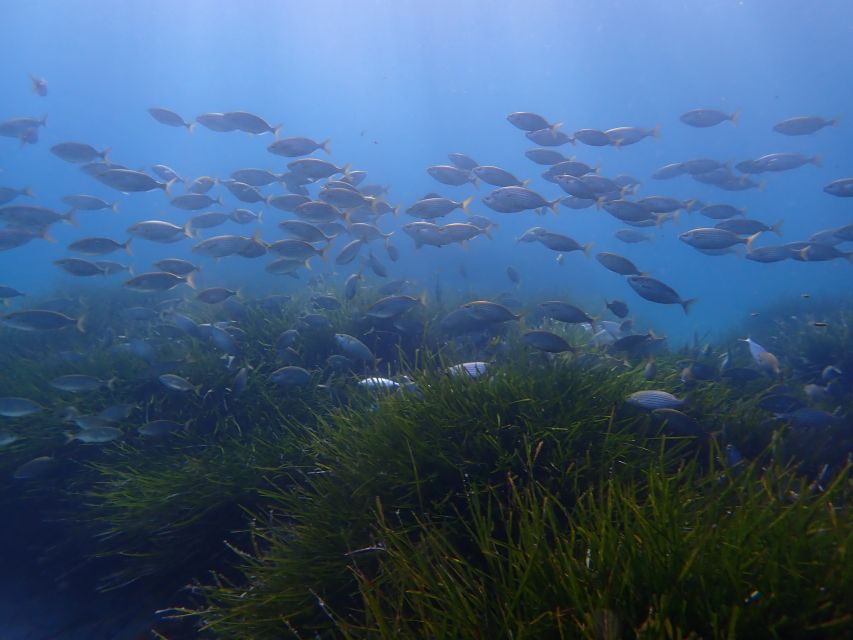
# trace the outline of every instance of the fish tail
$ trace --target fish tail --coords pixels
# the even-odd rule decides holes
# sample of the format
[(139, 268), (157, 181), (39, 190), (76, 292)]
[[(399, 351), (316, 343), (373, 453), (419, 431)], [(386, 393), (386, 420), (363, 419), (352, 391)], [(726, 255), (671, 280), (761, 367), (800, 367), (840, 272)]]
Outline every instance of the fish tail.
[(20, 195), (30, 197), (35, 197), (34, 193), (31, 187), (28, 186), (20, 190)]
[(47, 241), (51, 243), (55, 243), (56, 239), (49, 235), (49, 227), (45, 227), (42, 232), (40, 236), (40, 238)]
[(589, 257), (590, 250), (592, 249), (594, 242), (590, 242), (585, 245), (582, 245), (582, 249), (585, 256)]
[(525, 179), (520, 182), (519, 186), (524, 187), (522, 188), (527, 188), (528, 185), (531, 181), (531, 179)]
[(191, 273), (185, 276), (184, 280), (187, 285), (191, 288), (195, 290), (197, 287), (196, 288), (195, 278), (195, 274), (196, 273), (192, 272)]
[(745, 239), (744, 242), (748, 253), (752, 253), (752, 245), (757, 238), (761, 235), (762, 231), (760, 231)]
[(310, 264), (310, 258), (309, 258), (304, 261), (304, 265), (307, 270), (312, 270), (312, 268)]
[(184, 125), (189, 133), (193, 133), (195, 128), (196, 124), (195, 122), (189, 122)]
[(562, 127), (563, 123), (562, 122), (558, 122), (554, 124), (549, 126), (549, 128), (552, 132), (556, 132), (558, 129)]
[(108, 154), (112, 151), (111, 147), (105, 147), (103, 151), (98, 154), (104, 162), (109, 164)]
[(829, 122), (829, 126), (836, 127), (838, 127), (841, 121), (841, 116), (837, 116), (830, 120)]
[(809, 161), (813, 164), (818, 167), (822, 167), (823, 165), (823, 159), (821, 155), (817, 154)]
[(125, 251), (129, 256), (133, 255), (131, 247), (132, 238), (130, 238), (122, 245), (121, 245)]
[(326, 154), (331, 155), (330, 144), (331, 140), (330, 139), (326, 139), (320, 143), (319, 148), (321, 148)]
[(473, 200), (473, 196), (469, 196), (469, 197), (465, 199), (461, 202), (460, 207), (466, 215), (471, 215), (469, 209), (470, 204)]
[(276, 140), (279, 138), (279, 132), (283, 125), (283, 123), (273, 127), (272, 130), (273, 135)]
[(112, 211), (115, 213), (117, 213), (119, 209), (119, 202), (117, 201), (110, 206), (111, 211)]
[(179, 179), (176, 177), (166, 182), (163, 186), (164, 192), (166, 193), (167, 197), (171, 197), (172, 193), (172, 188)]
[(320, 254), (322, 260), (327, 262), (328, 261), (328, 257), (331, 246), (331, 244), (328, 244), (327, 246), (320, 250), (319, 254)]
[(680, 303), (684, 311), (685, 315), (688, 315), (690, 307), (697, 301), (697, 298), (691, 298), (686, 300), (682, 300)]
[(661, 127), (660, 125), (656, 125), (651, 131), (651, 136), (657, 139), (659, 139), (661, 134)]
[(558, 209), (557, 208), (559, 204), (562, 200), (562, 198), (558, 198), (554, 200), (549, 202), (548, 201), (548, 206), (552, 212), (556, 215), (558, 213)]
[(480, 181), (478, 177), (476, 175), (472, 174), (470, 180), (470, 181), (476, 189), (479, 189)]
[(189, 238), (195, 238), (195, 231), (192, 227), (192, 221), (188, 221), (183, 227), (183, 231), (185, 236)]
[(40, 121), (40, 125), (44, 127), (46, 127), (47, 126), (48, 114), (45, 114)]
[(77, 210), (73, 209), (62, 217), (63, 221), (73, 226), (77, 226), (77, 223), (75, 215), (76, 211)]
[(738, 123), (740, 118), (740, 110), (736, 110), (736, 111), (732, 113), (729, 117), (733, 125), (737, 126)]
[(780, 237), (783, 235), (781, 231), (782, 226), (785, 220), (779, 220), (778, 222), (770, 226), (769, 230), (775, 234)]
[(86, 327), (87, 317), (85, 313), (82, 313), (77, 319), (76, 323), (76, 328), (79, 332), (84, 333), (86, 332)]

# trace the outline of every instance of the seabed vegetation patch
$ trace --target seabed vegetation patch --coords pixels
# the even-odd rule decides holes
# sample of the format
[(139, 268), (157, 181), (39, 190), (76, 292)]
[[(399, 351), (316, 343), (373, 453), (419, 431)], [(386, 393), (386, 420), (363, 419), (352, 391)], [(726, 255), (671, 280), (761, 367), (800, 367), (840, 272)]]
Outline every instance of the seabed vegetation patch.
[[(763, 312), (750, 336), (781, 357), (783, 379), (764, 374), (732, 381), (716, 371), (720, 356), (750, 361), (735, 335), (723, 350), (699, 344), (655, 355), (658, 374), (649, 381), (644, 358), (585, 346), (572, 353), (548, 355), (526, 345), (515, 322), (496, 328), (488, 346), (441, 338), (435, 319), (446, 309), (422, 308), (423, 334), (371, 345), (378, 358), (375, 369), (326, 370), (334, 333), (353, 333), (353, 308), (331, 314), (332, 327), (302, 333), (299, 351), (312, 382), (295, 388), (272, 385), (268, 376), (279, 367), (268, 355), (277, 335), (295, 323), (299, 301), (275, 311), (246, 306), (240, 324), (250, 370), (236, 392), (235, 370), (222, 366), (222, 355), (197, 339), (162, 348), (183, 359), (182, 376), (202, 386), (197, 392), (165, 394), (140, 359), (81, 337), (56, 340), (57, 350), (86, 345), (73, 369), (113, 383), (73, 399), (46, 384), (69, 371), (67, 360), (32, 355), (50, 353), (53, 337), (3, 333), (4, 395), (37, 399), (46, 409), (22, 418), (4, 418), (3, 430), (17, 438), (0, 449), (0, 489), (6, 514), (35, 509), (62, 537), (41, 559), (72, 579), (82, 553), (105, 591), (183, 584), (187, 588), (168, 591), (152, 633), (161, 638), (201, 637), (262, 640), (289, 638), (821, 638), (853, 635), (853, 594), (850, 389), (823, 402), (831, 423), (810, 426), (761, 406), (768, 394), (796, 396), (831, 361), (843, 372), (853, 371), (849, 308), (827, 308), (822, 331), (805, 331), (786, 305)], [(67, 440), (69, 404), (81, 416), (121, 401), (136, 407), (121, 423), (122, 437), (99, 446)], [(642, 389), (666, 390), (687, 401), (675, 413), (651, 412), (625, 401)], [(447, 368), (491, 349), (484, 373), (448, 375)], [(114, 317), (123, 301), (113, 296), (88, 301), (92, 320)], [(137, 427), (161, 417), (181, 426), (157, 437), (141, 437)], [(358, 380), (379, 374), (403, 381), (396, 390), (359, 387)], [(17, 469), (40, 455), (50, 459), (43, 472), (22, 479)], [(558, 330), (578, 347), (582, 329)]]

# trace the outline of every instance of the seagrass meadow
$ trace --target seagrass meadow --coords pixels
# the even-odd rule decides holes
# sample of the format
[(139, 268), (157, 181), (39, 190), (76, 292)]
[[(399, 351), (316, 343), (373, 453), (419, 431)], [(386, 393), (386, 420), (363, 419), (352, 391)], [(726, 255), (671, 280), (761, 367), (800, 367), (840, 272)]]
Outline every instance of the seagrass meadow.
[[(282, 331), (295, 324), (306, 301), (235, 306), (250, 371), (239, 394), (221, 355), (202, 340), (169, 340), (160, 324), (144, 330), (159, 346), (158, 361), (181, 357), (183, 375), (201, 386), (198, 392), (164, 394), (146, 362), (120, 346), (139, 329), (114, 324), (128, 302), (119, 295), (87, 298), (89, 325), (86, 334), (38, 337), (4, 331), (0, 336), (5, 395), (37, 399), (46, 409), (26, 417), (4, 418), (3, 429), (17, 438), (0, 449), (0, 501), (6, 521), (3, 548), (24, 570), (39, 573), (48, 589), (75, 591), (97, 607), (135, 612), (118, 618), (139, 637), (274, 640), (285, 638), (853, 638), (853, 542), (850, 392), (831, 398), (833, 423), (811, 426), (762, 408), (769, 387), (797, 396), (831, 354), (840, 371), (853, 370), (849, 328), (853, 311), (838, 302), (816, 311), (828, 326), (803, 330), (794, 300), (745, 321), (751, 336), (779, 355), (784, 367), (783, 381), (761, 373), (747, 381), (703, 373), (699, 363), (717, 363), (721, 355), (749, 361), (738, 342), (657, 350), (655, 379), (647, 380), (647, 358), (583, 344), (582, 329), (558, 330), (577, 350), (554, 356), (529, 347), (513, 321), (494, 328), (486, 345), (464, 337), (448, 341), (437, 321), (448, 308), (429, 303), (417, 311), (424, 330), (390, 340), (379, 331), (370, 345), (378, 356), (377, 371), (328, 369), (333, 334), (353, 331), (365, 302), (358, 298), (331, 315), (330, 327), (301, 330), (300, 353), (313, 378), (295, 389), (269, 382), (276, 365), (268, 350)], [(136, 411), (120, 422), (122, 437), (100, 445), (67, 440), (69, 404), (82, 416), (119, 402), (136, 404)], [(93, 392), (70, 397), (46, 384), (70, 369), (59, 348), (78, 352), (73, 369), (113, 382)], [(625, 401), (641, 389), (666, 389), (686, 399), (680, 417), (656, 415)], [(183, 427), (160, 437), (141, 437), (137, 428), (147, 420), (167, 416)], [(490, 356), (483, 374), (448, 375), (447, 368), (476, 354)], [(377, 373), (408, 382), (395, 390), (367, 388), (357, 382)], [(16, 469), (39, 455), (53, 460), (46, 472), (22, 479)], [(693, 363), (695, 376), (684, 376), (685, 362)]]

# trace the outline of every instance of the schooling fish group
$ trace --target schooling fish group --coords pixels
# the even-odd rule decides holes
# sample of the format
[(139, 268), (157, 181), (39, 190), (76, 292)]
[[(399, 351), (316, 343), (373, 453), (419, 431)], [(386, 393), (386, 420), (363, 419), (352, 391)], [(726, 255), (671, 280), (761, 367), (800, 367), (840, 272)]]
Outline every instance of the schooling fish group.
[[(284, 127), (245, 111), (203, 113), (191, 121), (164, 107), (147, 109), (155, 123), (192, 132), (198, 126), (218, 134), (272, 135), (272, 142), (259, 149), (258, 165), (277, 166), (286, 158), (286, 170), (236, 166), (229, 176), (184, 177), (165, 163), (142, 170), (130, 158), (127, 166), (111, 160), (111, 148), (98, 149), (84, 142), (64, 141), (49, 147), (55, 157), (80, 169), (80, 191), (63, 196), (63, 212), (34, 202), (30, 187), (0, 186), (0, 250), (18, 250), (25, 265), (27, 244), (49, 238), (52, 225), (75, 221), (80, 212), (119, 217), (134, 193), (162, 191), (174, 214), (187, 216), (180, 222), (126, 217), (127, 237), (80, 236), (67, 246), (70, 256), (53, 261), (65, 273), (82, 278), (120, 276), (126, 289), (139, 292), (139, 305), (127, 309), (113, 324), (121, 346), (148, 362), (164, 393), (208, 394), (205, 382), (179, 376), (181, 362), (162, 362), (157, 354), (162, 341), (198, 341), (220, 352), (234, 376), (228, 392), (235, 398), (262, 369), (268, 384), (293, 389), (348, 376), (363, 390), (417, 393), (417, 386), (370, 346), (380, 334), (423, 339), (428, 332), (463, 343), (484, 356), (507, 328), (519, 323), (522, 343), (546, 353), (646, 361), (645, 378), (656, 379), (655, 355), (664, 340), (651, 331), (635, 332), (626, 301), (610, 300), (606, 307), (617, 320), (603, 320), (565, 300), (542, 301), (533, 313), (521, 313), (512, 297), (468, 301), (427, 327), (415, 311), (424, 308), (424, 287), (404, 278), (390, 279), (395, 268), (378, 256), (382, 247), (391, 263), (398, 262), (402, 249), (391, 240), (401, 232), (411, 238), (413, 250), (491, 239), (499, 225), (495, 218), (472, 214), (473, 196), (457, 199), (433, 192), (410, 204), (390, 204), (387, 187), (366, 181), (366, 172), (310, 154), (331, 153), (329, 141), (299, 136), (280, 137)], [(781, 236), (782, 223), (746, 218), (743, 210), (729, 203), (679, 199), (661, 194), (635, 198), (641, 180), (625, 175), (604, 176), (599, 169), (557, 150), (566, 144), (621, 148), (661, 136), (661, 129), (623, 126), (605, 130), (581, 128), (570, 133), (536, 113), (514, 112), (506, 120), (537, 146), (524, 153), (550, 185), (548, 196), (499, 166), (481, 164), (465, 153), (449, 153), (449, 162), (425, 169), (439, 184), (456, 187), (487, 185), (494, 188), (479, 200), (496, 215), (532, 215), (596, 207), (626, 226), (613, 235), (628, 246), (651, 239), (642, 228), (661, 228), (684, 212), (708, 219), (677, 238), (710, 257), (738, 251), (743, 244), (745, 258), (756, 262), (852, 260), (853, 225), (818, 231), (807, 240), (756, 247), (768, 232)], [(333, 268), (304, 286), (311, 306), (268, 350), (263, 362), (249, 361), (243, 342), (245, 334), (231, 313), (236, 306), (276, 309), (291, 299), (278, 293), (255, 299), (211, 281), (200, 291), (176, 297), (151, 297), (184, 285), (196, 290), (206, 260), (259, 260), (265, 273), (299, 278), (317, 257), (326, 262), (334, 245)], [(69, 397), (106, 389), (123, 401), (88, 416), (44, 398), (0, 398), (0, 415), (21, 418), (47, 409), (61, 410), (63, 420), (80, 428), (67, 441), (99, 445), (124, 437), (157, 438), (188, 428), (166, 416), (145, 416), (131, 432), (118, 427), (139, 411), (134, 399), (119, 397), (123, 381), (70, 373), (50, 381), (49, 386)], [(657, 169), (651, 176), (655, 183), (683, 176), (726, 192), (760, 188), (755, 175), (821, 165), (819, 156), (782, 152), (730, 164), (709, 158), (685, 158)], [(823, 376), (809, 385), (810, 407), (787, 387), (768, 390), (767, 411), (798, 426), (830, 426), (843, 419), (826, 404), (849, 387), (848, 374), (826, 361)], [(764, 376), (771, 384), (783, 376), (784, 362), (750, 339), (746, 340), (753, 363), (735, 367), (729, 353), (721, 366), (698, 359), (685, 363), (680, 379), (685, 384), (711, 378), (738, 381)], [(621, 276), (638, 296), (653, 303), (680, 306), (686, 314), (696, 300), (637, 267), (629, 257), (608, 250), (594, 256), (602, 267)], [(34, 332), (86, 330), (86, 314), (72, 305), (37, 304), (8, 312), (1, 321), (6, 328)], [(659, 389), (633, 392), (625, 401), (680, 429), (696, 429), (695, 422), (682, 411), (690, 402)], [(591, 252), (592, 243), (568, 236), (545, 223), (531, 227), (516, 239), (520, 243), (539, 243), (562, 264), (568, 252)], [(0, 123), (0, 134), (34, 145), (47, 126), (47, 117), (14, 117)], [(780, 136), (811, 136), (839, 122), (817, 116), (798, 116), (771, 125)], [(299, 347), (305, 334), (327, 332), (330, 355), (323, 369), (305, 367)], [(677, 126), (706, 128), (738, 122), (738, 114), (703, 108), (683, 113)], [(150, 267), (106, 258), (139, 242), (162, 246), (162, 252)], [(364, 330), (358, 335), (335, 333), (331, 317), (345, 308)], [(490, 367), (485, 358), (448, 367), (449, 375), (483, 376)], [(44, 455), (25, 464), (14, 474), (19, 478), (35, 477), (50, 467), (52, 458)], [(825, 193), (837, 197), (853, 197), (853, 176), (828, 180)], [(113, 202), (85, 192), (92, 180), (125, 195)], [(254, 227), (254, 232), (216, 234), (210, 230), (229, 222)], [(10, 284), (0, 287), (0, 295), (6, 304), (26, 294)], [(3, 432), (0, 447), (26, 437), (23, 431)], [(458, 209), (465, 217), (463, 222), (439, 222)], [(388, 282), (366, 289), (366, 273)], [(509, 264), (506, 276), (518, 286), (519, 271)], [(357, 297), (370, 301), (361, 311), (350, 306)], [(44, 96), (48, 85), (34, 79), (34, 88)], [(173, 250), (180, 243), (191, 244), (190, 253)], [(401, 210), (414, 221), (397, 224)], [(393, 379), (379, 373), (395, 370)]]

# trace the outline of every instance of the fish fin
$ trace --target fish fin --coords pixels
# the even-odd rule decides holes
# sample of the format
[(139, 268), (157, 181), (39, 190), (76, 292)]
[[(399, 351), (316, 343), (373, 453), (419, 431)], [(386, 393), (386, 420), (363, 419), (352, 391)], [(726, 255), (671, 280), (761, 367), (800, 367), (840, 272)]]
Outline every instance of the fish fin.
[(281, 127), (282, 129), (283, 124), (280, 124), (273, 127), (272, 128), (272, 132), (275, 140), (279, 139), (279, 134)]
[(343, 174), (344, 178), (348, 178), (350, 175), (351, 163), (347, 163), (341, 169), (341, 173)]
[(113, 391), (115, 384), (119, 379), (119, 378), (114, 376), (106, 381), (106, 385), (109, 391)]
[(119, 206), (119, 202), (117, 201), (115, 201), (110, 207), (111, 210), (115, 213), (119, 212), (118, 211)]
[(557, 207), (562, 200), (562, 197), (549, 202), (548, 203), (548, 207), (556, 216), (558, 212), (558, 211)]
[(590, 250), (592, 249), (594, 242), (590, 242), (585, 245), (582, 245), (583, 252), (586, 257), (589, 257)]
[(554, 124), (553, 124), (548, 127), (552, 132), (556, 132), (558, 129), (562, 127), (563, 123), (562, 122), (558, 122)]
[(135, 273), (133, 268), (131, 264), (129, 267), (128, 265), (128, 272), (131, 277), (135, 276)]
[(184, 125), (189, 133), (193, 133), (196, 126), (196, 122), (189, 122)]
[(481, 230), (483, 234), (487, 236), (489, 239), (493, 239), (493, 237), (491, 233), (491, 229), (488, 225), (487, 227)]
[(476, 175), (472, 175), (472, 177), (470, 181), (476, 189), (479, 189), (480, 181), (480, 180)]
[(219, 206), (223, 206), (224, 204), (224, 202), (221, 195), (214, 200), (215, 204), (216, 202)]
[(86, 325), (87, 317), (85, 313), (82, 313), (77, 319), (76, 324), (76, 328), (79, 332), (84, 333), (86, 332)]
[(304, 261), (304, 265), (307, 270), (312, 270), (312, 268), (310, 264), (310, 258)]
[(661, 134), (661, 127), (660, 125), (656, 125), (651, 131), (651, 136), (657, 139), (659, 139)]
[(72, 210), (65, 214), (62, 218), (64, 222), (73, 226), (77, 226), (77, 222), (75, 216), (76, 210)]
[(738, 123), (740, 118), (740, 110), (737, 110), (728, 117), (731, 121), (733, 125), (737, 126)]
[(112, 151), (111, 147), (105, 147), (103, 151), (99, 154), (98, 154), (105, 163), (109, 164), (108, 154)]
[(421, 305), (426, 306), (428, 297), (427, 295), (427, 291), (423, 290), (418, 298), (418, 302), (419, 301)]
[(34, 193), (31, 187), (28, 186), (20, 190), (20, 195), (30, 197), (35, 197)]
[(752, 253), (752, 245), (757, 238), (761, 235), (762, 231), (760, 231), (745, 239), (744, 243), (746, 247), (748, 253)]
[(781, 228), (785, 220), (779, 220), (778, 222), (770, 226), (769, 230), (777, 235), (777, 236), (782, 237)]
[(163, 187), (164, 191), (167, 196), (171, 198), (172, 192), (172, 188), (179, 179), (176, 177), (166, 182)]
[(680, 303), (684, 311), (685, 315), (689, 314), (689, 309), (697, 300), (697, 298), (689, 298), (691, 299), (683, 300)]
[(40, 124), (42, 127), (46, 127), (47, 126), (48, 114), (45, 114), (42, 118), (40, 122)]
[(531, 179), (525, 179), (523, 180), (522, 180), (519, 186), (524, 187), (522, 188), (527, 188), (528, 185), (531, 181)]
[(43, 231), (41, 235), (41, 239), (45, 240), (51, 243), (56, 243), (56, 239), (49, 235), (49, 228), (46, 227)]
[(191, 221), (188, 221), (183, 227), (183, 231), (185, 236), (189, 238), (194, 238), (196, 231), (192, 228)]
[(77, 435), (72, 432), (63, 432), (63, 434), (65, 438), (65, 444), (67, 445), (74, 441), (77, 437)]
[(191, 288), (195, 290), (197, 287), (196, 288), (195, 278), (195, 274), (196, 273), (192, 272), (185, 276), (185, 281), (187, 285)]
[(131, 256), (133, 255), (131, 247), (132, 238), (129, 238), (122, 246), (128, 255)]
[(465, 214), (466, 215), (471, 215), (469, 210), (469, 206), (473, 199), (473, 196), (469, 196), (469, 197), (465, 199), (460, 203), (460, 207)]
[(819, 154), (817, 154), (809, 161), (813, 164), (818, 167), (822, 167), (823, 165), (823, 157)]
[(319, 148), (321, 148), (326, 154), (331, 155), (330, 144), (331, 140), (327, 138), (328, 139), (326, 139), (320, 143)]
[(400, 206), (399, 204), (395, 206), (394, 206), (392, 210), (393, 215), (395, 218), (400, 216), (399, 215), (400, 210)]
[(321, 258), (324, 262), (328, 262), (328, 257), (331, 246), (331, 244), (328, 244), (327, 246), (322, 249), (321, 248), (320, 254)]

